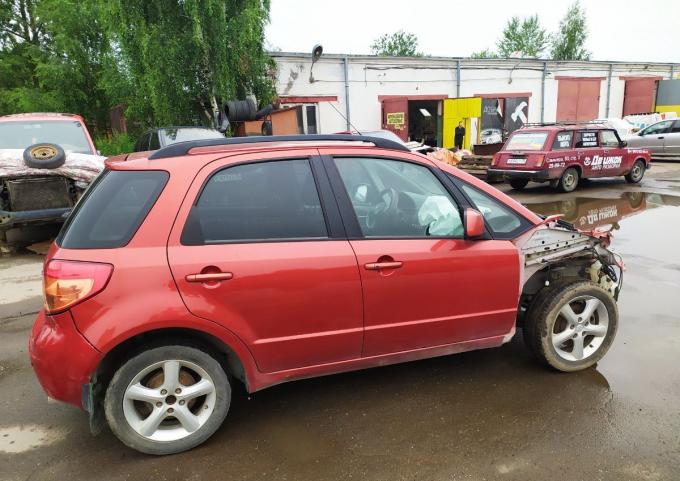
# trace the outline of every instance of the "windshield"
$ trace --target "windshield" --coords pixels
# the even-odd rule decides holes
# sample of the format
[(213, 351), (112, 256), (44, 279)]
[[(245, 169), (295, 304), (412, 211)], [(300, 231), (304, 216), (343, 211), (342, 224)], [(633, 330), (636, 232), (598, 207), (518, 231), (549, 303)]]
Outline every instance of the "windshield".
[(83, 125), (78, 121), (41, 121), (20, 121), (0, 122), (0, 149), (24, 149), (36, 143), (51, 143), (59, 145), (64, 151), (87, 154), (94, 154), (85, 134)]
[(533, 150), (535, 151), (542, 150), (547, 138), (547, 132), (527, 132), (523, 133), (514, 133), (505, 146), (504, 150)]
[(168, 145), (181, 142), (196, 140), (225, 138), (223, 134), (216, 130), (205, 128), (169, 128), (162, 131), (165, 138), (165, 145)]

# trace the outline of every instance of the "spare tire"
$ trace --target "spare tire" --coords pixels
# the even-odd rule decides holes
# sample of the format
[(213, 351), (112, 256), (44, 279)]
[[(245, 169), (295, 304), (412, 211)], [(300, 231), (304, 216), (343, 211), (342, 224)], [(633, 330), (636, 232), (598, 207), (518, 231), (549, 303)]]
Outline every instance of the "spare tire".
[(25, 149), (23, 155), (24, 162), (27, 167), (41, 169), (54, 169), (63, 165), (66, 159), (66, 155), (63, 149), (58, 145), (50, 143), (38, 143), (30, 146)]

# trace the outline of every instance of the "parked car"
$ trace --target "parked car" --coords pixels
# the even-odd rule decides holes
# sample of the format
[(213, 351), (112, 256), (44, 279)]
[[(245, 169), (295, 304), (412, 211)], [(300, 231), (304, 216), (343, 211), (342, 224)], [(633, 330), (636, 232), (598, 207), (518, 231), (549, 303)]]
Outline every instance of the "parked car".
[(628, 145), (638, 149), (648, 149), (654, 159), (673, 159), (680, 160), (680, 119), (674, 120), (663, 120), (647, 127), (627, 139)]
[(621, 263), (607, 248), (611, 238), (604, 232), (582, 232), (555, 217), (541, 218), (489, 185), (450, 166), (409, 151), (403, 144), (377, 138), (341, 134), (205, 140), (172, 145), (150, 155), (140, 153), (108, 159), (106, 170), (80, 202), (46, 256), (44, 271), (45, 306), (35, 320), (29, 347), (33, 367), (48, 396), (86, 409), (95, 430), (103, 416), (120, 441), (144, 453), (167, 454), (189, 449), (207, 440), (226, 418), (234, 382), (253, 392), (287, 381), (497, 346), (509, 342), (520, 326), (531, 351), (546, 365), (561, 371), (581, 371), (600, 360), (613, 341), (618, 325), (617, 299), (620, 288)]
[(620, 139), (625, 140), (632, 135), (633, 135), (640, 130), (639, 128), (625, 119), (617, 118), (606, 118), (604, 119), (599, 119), (592, 122), (595, 123), (599, 123), (606, 128), (615, 129)]
[(70, 114), (46, 113), (13, 114), (0, 117), (0, 244), (12, 243), (16, 238), (9, 239), (10, 234), (31, 225), (63, 223), (65, 213), (71, 209), (90, 183), (104, 169), (104, 158), (99, 156), (82, 117)]
[(480, 134), (480, 144), (494, 144), (503, 142), (501, 129), (483, 129)]
[(576, 189), (581, 179), (588, 178), (623, 176), (630, 183), (640, 183), (646, 170), (651, 167), (651, 158), (649, 152), (644, 149), (627, 147), (626, 142), (621, 140), (615, 130), (596, 125), (547, 125), (526, 127), (512, 133), (500, 152), (494, 155), (488, 174), (490, 179), (506, 179), (514, 189), (523, 189), (530, 181), (547, 183), (563, 192), (570, 192)]
[(150, 129), (140, 136), (135, 145), (134, 152), (156, 150), (180, 142), (207, 139), (218, 139), (225, 138), (224, 134), (215, 129), (204, 127), (197, 127), (188, 126), (184, 127), (167, 127)]

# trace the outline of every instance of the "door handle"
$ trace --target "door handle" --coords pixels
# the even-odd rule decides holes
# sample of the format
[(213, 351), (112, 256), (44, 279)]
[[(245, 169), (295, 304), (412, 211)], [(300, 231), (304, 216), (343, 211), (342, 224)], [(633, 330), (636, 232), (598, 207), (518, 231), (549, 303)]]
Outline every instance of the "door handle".
[(382, 262), (368, 263), (364, 265), (365, 269), (370, 270), (375, 270), (394, 269), (401, 268), (404, 262), (398, 261), (392, 261), (390, 262)]
[(664, 136), (659, 136), (661, 137), (656, 138), (660, 140), (664, 139)]
[(210, 273), (188, 274), (184, 279), (188, 282), (216, 282), (233, 279), (233, 274), (229, 272), (219, 272), (215, 273)]

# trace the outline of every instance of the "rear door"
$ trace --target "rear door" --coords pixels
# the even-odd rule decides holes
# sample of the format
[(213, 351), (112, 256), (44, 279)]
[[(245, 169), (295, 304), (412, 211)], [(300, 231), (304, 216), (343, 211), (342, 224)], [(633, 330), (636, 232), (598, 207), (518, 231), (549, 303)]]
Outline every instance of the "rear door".
[(260, 371), (271, 372), (360, 358), (363, 335), (362, 296), (356, 258), (344, 234), (335, 202), (328, 194), (330, 186), (323, 170), (306, 150), (297, 155), (267, 160), (250, 155), (214, 162), (203, 169), (194, 181), (180, 211), (168, 244), (168, 258), (175, 281), (187, 308), (195, 315), (223, 325), (241, 338), (252, 352)]
[(615, 176), (622, 175), (631, 168), (632, 156), (626, 156), (626, 150), (621, 147), (619, 137), (615, 130), (601, 130), (599, 133), (599, 138), (603, 153), (602, 168), (602, 175), (611, 176)]
[(461, 205), (446, 188), (431, 166), (399, 159), (354, 156), (326, 159), (327, 168), (337, 180), (333, 184), (359, 265), (364, 297), (365, 334), (363, 356), (367, 357), (507, 335), (514, 325), (519, 291), (519, 260), (517, 248), (508, 240), (470, 240), (464, 238)]
[(664, 154), (673, 154), (680, 155), (680, 120), (675, 120), (673, 123), (669, 133), (666, 134), (664, 141)]
[(599, 143), (599, 136), (597, 130), (578, 130), (575, 135), (574, 146), (579, 164), (583, 170), (583, 177), (598, 177), (604, 175), (602, 172), (602, 158), (603, 152)]

